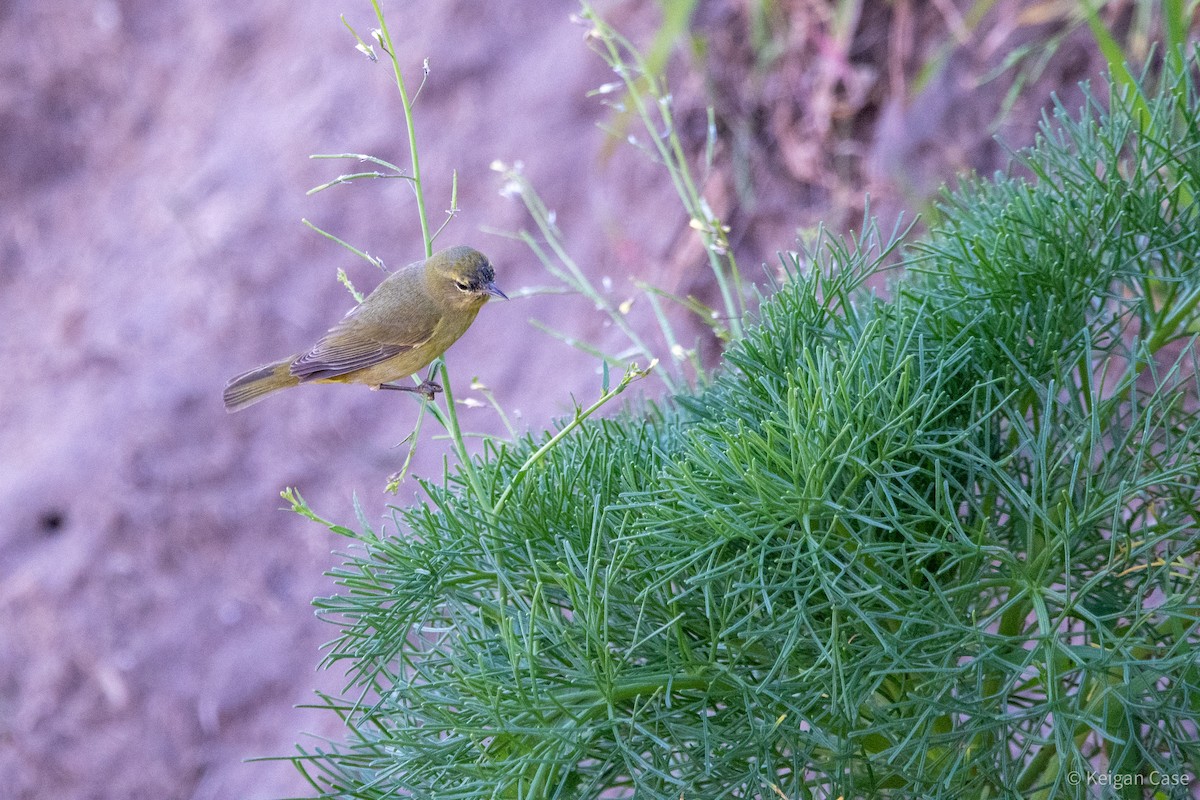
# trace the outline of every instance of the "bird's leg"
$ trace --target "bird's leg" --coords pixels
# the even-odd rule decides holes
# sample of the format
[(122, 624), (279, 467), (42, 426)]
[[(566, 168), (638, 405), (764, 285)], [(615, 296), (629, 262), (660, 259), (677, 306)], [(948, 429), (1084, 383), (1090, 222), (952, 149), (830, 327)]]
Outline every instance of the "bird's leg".
[(442, 391), (442, 388), (439, 384), (425, 379), (422, 383), (416, 386), (408, 386), (389, 383), (380, 384), (377, 388), (382, 389), (401, 391), (417, 393), (422, 395), (428, 400), (432, 401), (437, 393)]

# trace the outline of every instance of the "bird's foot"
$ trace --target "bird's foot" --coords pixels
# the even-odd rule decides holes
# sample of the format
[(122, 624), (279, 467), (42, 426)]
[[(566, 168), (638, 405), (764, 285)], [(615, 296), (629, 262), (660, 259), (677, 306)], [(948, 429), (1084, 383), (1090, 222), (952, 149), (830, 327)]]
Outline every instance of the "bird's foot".
[(432, 401), (437, 393), (443, 391), (441, 385), (428, 380), (426, 380), (416, 386), (409, 386), (387, 383), (381, 384), (376, 388), (383, 389), (410, 392), (421, 394), (427, 400)]

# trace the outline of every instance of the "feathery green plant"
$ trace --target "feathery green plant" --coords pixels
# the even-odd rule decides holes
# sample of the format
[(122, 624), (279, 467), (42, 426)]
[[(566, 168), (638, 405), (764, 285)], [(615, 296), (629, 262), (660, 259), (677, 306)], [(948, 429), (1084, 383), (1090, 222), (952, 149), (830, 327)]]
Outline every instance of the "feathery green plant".
[[(1200, 382), (1195, 344), (1200, 286), (1200, 103), (1194, 54), (1166, 73), (1157, 89), (1118, 82), (1074, 117), (1061, 108), (1020, 161), (1034, 177), (973, 182), (945, 199), (942, 220), (920, 242), (882, 236), (870, 219), (850, 242), (826, 234), (784, 262), (790, 274), (727, 353), (724, 367), (705, 389), (608, 420), (575, 420), (572, 435), (484, 441), (482, 455), (423, 485), (429, 501), (395, 511), (387, 534), (360, 517), (357, 530), (324, 522), (354, 545), (333, 575), (342, 589), (316, 606), (339, 630), (325, 662), (348, 670), (344, 698), (322, 698), (347, 723), (347, 740), (302, 748), (294, 760), (322, 797), (555, 798), (1086, 798), (1107, 790), (1120, 797), (1187, 797), (1200, 767), (1200, 563)], [(886, 301), (861, 289), (894, 250), (906, 269)], [(293, 492), (295, 510), (320, 520)]]

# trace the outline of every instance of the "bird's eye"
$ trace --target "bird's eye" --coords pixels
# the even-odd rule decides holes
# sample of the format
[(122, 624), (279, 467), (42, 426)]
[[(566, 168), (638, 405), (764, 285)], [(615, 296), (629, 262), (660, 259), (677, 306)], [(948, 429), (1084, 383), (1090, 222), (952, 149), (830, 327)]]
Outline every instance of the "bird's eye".
[(471, 287), (470, 284), (459, 281), (456, 281), (456, 285), (460, 290), (465, 292), (470, 291)]

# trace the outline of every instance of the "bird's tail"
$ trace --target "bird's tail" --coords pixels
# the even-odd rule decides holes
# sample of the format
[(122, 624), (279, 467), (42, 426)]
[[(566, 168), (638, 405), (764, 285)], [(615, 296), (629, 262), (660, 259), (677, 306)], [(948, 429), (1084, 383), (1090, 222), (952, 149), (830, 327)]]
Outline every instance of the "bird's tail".
[(223, 398), (226, 411), (230, 413), (243, 409), (263, 399), (268, 395), (282, 389), (298, 385), (301, 381), (290, 373), (290, 365), (294, 361), (294, 357), (260, 367), (230, 379), (224, 390)]

